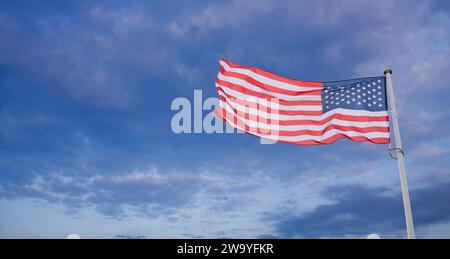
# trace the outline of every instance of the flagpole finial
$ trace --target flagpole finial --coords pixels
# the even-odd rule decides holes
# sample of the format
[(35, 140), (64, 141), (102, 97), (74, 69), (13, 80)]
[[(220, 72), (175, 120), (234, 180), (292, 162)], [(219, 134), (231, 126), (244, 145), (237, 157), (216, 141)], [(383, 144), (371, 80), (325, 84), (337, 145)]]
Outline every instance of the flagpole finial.
[(384, 71), (384, 75), (388, 74), (386, 73), (392, 74), (392, 69), (388, 68), (387, 67)]

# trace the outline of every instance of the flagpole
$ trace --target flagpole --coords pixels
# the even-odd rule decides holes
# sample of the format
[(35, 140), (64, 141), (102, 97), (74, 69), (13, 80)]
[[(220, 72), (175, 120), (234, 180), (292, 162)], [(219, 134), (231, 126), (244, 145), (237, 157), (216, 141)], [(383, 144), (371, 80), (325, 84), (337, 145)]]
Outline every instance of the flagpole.
[(388, 68), (384, 70), (384, 72), (386, 79), (386, 83), (387, 93), (389, 101), (389, 107), (390, 107), (395, 140), (395, 146), (394, 150), (396, 151), (401, 185), (404, 209), (407, 231), (407, 235), (408, 239), (415, 239), (415, 235), (409, 195), (408, 187), (407, 182), (405, 162), (404, 157), (404, 153), (402, 147), (399, 127), (398, 123), (398, 119), (397, 110), (393, 88), (392, 79), (392, 70)]

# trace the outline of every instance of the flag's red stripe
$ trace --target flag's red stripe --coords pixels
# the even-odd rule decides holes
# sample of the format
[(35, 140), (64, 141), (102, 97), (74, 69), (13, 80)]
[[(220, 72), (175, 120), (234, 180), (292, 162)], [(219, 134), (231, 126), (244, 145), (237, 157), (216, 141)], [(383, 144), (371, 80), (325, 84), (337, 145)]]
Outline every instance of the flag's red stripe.
[[(321, 100), (305, 100), (291, 101), (283, 100), (275, 98), (281, 106), (282, 105), (294, 105), (292, 106), (301, 105), (320, 105), (322, 104)], [(238, 98), (227, 93), (225, 91), (222, 87), (217, 87), (215, 88), (230, 98), (237, 99), (239, 99)], [(274, 99), (274, 97), (268, 97), (270, 98), (263, 97), (259, 97), (258, 95), (259, 98), (263, 98), (268, 101), (269, 101), (272, 99)], [(234, 89), (232, 89), (237, 91), (239, 90)], [(240, 91), (239, 91), (239, 92), (244, 93)]]
[(322, 82), (318, 82), (302, 81), (288, 78), (280, 76), (270, 72), (258, 68), (247, 66), (237, 65), (222, 58), (218, 60), (220, 60), (228, 64), (230, 67), (235, 68), (240, 68), (249, 70), (262, 76), (263, 76), (282, 82), (287, 83), (298, 86), (303, 87), (319, 88), (323, 88), (323, 84)]
[(269, 119), (255, 115), (234, 110), (238, 114), (245, 117), (246, 119), (250, 121), (264, 123), (262, 122), (267, 122), (266, 124), (276, 125), (283, 126), (296, 126), (296, 125), (300, 126), (305, 125), (320, 126), (334, 119), (345, 121), (356, 122), (378, 122), (389, 121), (387, 116), (374, 117), (364, 116), (353, 116), (342, 114), (333, 114), (321, 120), (285, 120)]
[[(361, 122), (365, 122), (388, 121), (388, 116), (381, 116), (377, 117), (373, 116), (357, 116), (341, 114), (335, 113), (322, 120), (318, 121), (310, 120), (272, 120), (273, 125), (274, 124), (278, 124), (282, 126), (297, 125), (322, 125), (334, 119), (337, 119), (346, 121)], [(261, 117), (260, 120), (261, 122)]]
[[(368, 141), (373, 143), (376, 144), (386, 144), (390, 143), (390, 138), (369, 138), (361, 136), (352, 137), (345, 135), (341, 133), (337, 133), (339, 134), (334, 135), (329, 138), (322, 140), (323, 141), (310, 140), (291, 142), (282, 140), (276, 141), (278, 142), (294, 144), (299, 145), (313, 145), (326, 144), (330, 144), (340, 139), (345, 138), (353, 141), (360, 142)], [(254, 134), (248, 133), (252, 135)]]
[[(370, 138), (362, 136), (358, 136), (352, 137), (346, 135), (342, 133), (338, 133), (326, 139), (320, 141), (314, 140), (291, 141), (281, 140), (277, 140), (277, 142), (279, 142), (300, 145), (313, 145), (326, 144), (330, 144), (342, 138), (345, 138), (358, 142), (368, 141), (377, 144), (383, 144), (390, 143), (390, 138), (384, 138), (380, 137), (374, 138)], [(225, 122), (227, 122), (226, 121), (222, 115), (220, 114), (220, 110), (216, 110), (216, 115), (220, 118)], [(256, 137), (271, 140), (271, 139), (256, 135), (254, 133), (246, 131), (246, 133), (247, 133)]]
[(305, 135), (320, 136), (324, 134), (328, 131), (333, 129), (345, 131), (353, 131), (362, 133), (379, 132), (389, 132), (389, 128), (387, 127), (381, 127), (375, 126), (367, 127), (361, 128), (363, 127), (349, 126), (344, 126), (332, 124), (319, 131), (309, 130), (284, 131), (280, 131), (279, 130), (278, 135), (283, 136), (294, 136)]
[[(226, 85), (224, 86), (233, 85), (238, 86), (245, 89), (245, 90), (255, 92), (257, 91), (252, 90), (238, 84), (236, 84), (226, 81), (222, 80), (218, 78), (216, 80), (216, 84), (217, 83), (221, 85)], [(312, 90), (308, 91), (299, 91), (297, 95), (294, 96), (300, 96), (305, 95), (309, 96), (310, 95), (321, 95), (321, 90)], [(267, 96), (271, 96), (273, 99), (273, 96), (269, 95)], [(257, 93), (261, 93), (263, 92), (259, 92)], [(270, 90), (269, 92), (271, 92)]]
[[(256, 102), (254, 102), (250, 100), (246, 100), (240, 99), (226, 93), (222, 88), (216, 87), (219, 92), (223, 94), (224, 95), (219, 95), (219, 99), (225, 102), (230, 102), (238, 104), (243, 106), (252, 108), (267, 112), (268, 113), (277, 113), (279, 110), (269, 106)], [(312, 105), (308, 104), (303, 106), (314, 106), (316, 110), (317, 111), (322, 110), (321, 105), (322, 104), (318, 104)], [(283, 111), (293, 111), (295, 110), (283, 109), (279, 109)], [(276, 106), (276, 103), (274, 103), (274, 106)], [(225, 95), (226, 97), (222, 96)], [(278, 113), (281, 114), (283, 113)]]
[(221, 117), (230, 120), (243, 129), (247, 132), (251, 132), (265, 134), (270, 134), (276, 136), (299, 136), (304, 135), (319, 136), (323, 135), (328, 131), (335, 129), (345, 131), (353, 131), (362, 133), (379, 132), (389, 132), (389, 127), (370, 126), (368, 127), (344, 126), (331, 124), (322, 130), (307, 130), (285, 131), (281, 131), (265, 129), (262, 129), (258, 127), (253, 127), (249, 126), (244, 122), (240, 119), (232, 114), (229, 113), (225, 110), (219, 107), (218, 112)]
[[(284, 126), (295, 125), (322, 125), (328, 122), (333, 119), (337, 119), (341, 120), (357, 122), (379, 122), (388, 121), (388, 116), (363, 116), (349, 115), (336, 113), (329, 116), (321, 120), (284, 120), (268, 119), (264, 117), (257, 115), (251, 114), (236, 110), (224, 97), (219, 95), (219, 99), (229, 107), (234, 110), (236, 114), (244, 114), (249, 120), (257, 122), (268, 121), (272, 124)], [(250, 107), (255, 108), (257, 104), (252, 103), (248, 101), (235, 100), (235, 102), (242, 105), (246, 105)], [(268, 109), (266, 112), (272, 111)]]
[[(240, 85), (231, 83), (226, 81), (223, 81), (218, 78), (217, 77), (216, 82), (216, 83), (220, 85), (240, 92), (244, 94), (250, 95), (256, 97), (268, 99), (274, 98), (278, 98), (277, 97), (264, 93), (252, 90), (244, 87)], [(315, 90), (313, 91), (304, 92), (299, 96), (303, 95), (308, 96), (314, 96), (314, 95), (318, 96), (322, 95), (320, 90)], [(290, 100), (286, 100), (286, 101), (291, 102)], [(297, 101), (299, 100), (294, 100)]]
[[(259, 104), (257, 104), (247, 101), (236, 99), (235, 102), (242, 105), (260, 110), (269, 113), (283, 115), (300, 115), (317, 116), (322, 114), (322, 111), (317, 111), (297, 110), (280, 110), (272, 108)], [(223, 96), (219, 96), (219, 99), (225, 102), (227, 102), (227, 101)]]
[[(264, 112), (269, 113), (283, 115), (307, 115), (309, 116), (322, 115), (322, 111), (304, 111), (300, 110), (296, 111), (290, 110), (280, 110), (268, 107), (264, 105), (260, 104), (253, 103), (248, 101), (245, 101), (237, 99), (235, 102), (236, 103), (247, 106), (248, 107), (257, 109), (261, 111), (266, 111)], [(227, 102), (227, 101), (223, 96), (219, 96), (219, 99), (225, 102)]]
[(233, 72), (230, 72), (226, 71), (222, 66), (220, 69), (221, 74), (225, 76), (230, 77), (237, 78), (248, 82), (249, 83), (267, 91), (283, 94), (287, 95), (294, 96), (304, 95), (309, 93), (312, 91), (317, 91), (317, 89), (315, 89), (311, 88), (310, 90), (294, 91), (284, 89), (270, 85), (266, 84), (246, 75)]

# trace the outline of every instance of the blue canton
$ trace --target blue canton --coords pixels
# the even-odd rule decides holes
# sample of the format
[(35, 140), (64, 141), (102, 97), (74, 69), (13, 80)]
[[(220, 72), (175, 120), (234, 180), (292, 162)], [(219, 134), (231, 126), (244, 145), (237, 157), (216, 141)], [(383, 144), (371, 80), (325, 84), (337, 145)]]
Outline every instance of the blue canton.
[(324, 113), (331, 110), (338, 108), (373, 111), (386, 111), (387, 109), (385, 77), (372, 77), (368, 78), (364, 78), (341, 81), (327, 82), (324, 83), (324, 88), (321, 92), (322, 102), (322, 108)]

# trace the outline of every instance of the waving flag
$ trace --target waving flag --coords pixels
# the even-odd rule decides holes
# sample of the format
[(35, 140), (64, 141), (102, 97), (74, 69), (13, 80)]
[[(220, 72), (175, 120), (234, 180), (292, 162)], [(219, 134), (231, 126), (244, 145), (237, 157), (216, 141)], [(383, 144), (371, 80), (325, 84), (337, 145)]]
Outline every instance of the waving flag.
[(216, 80), (216, 86), (220, 100), (219, 106), (216, 110), (216, 115), (232, 126), (255, 136), (274, 141), (302, 145), (329, 144), (341, 138), (346, 138), (356, 141), (369, 141), (377, 144), (390, 143), (389, 118), (387, 109), (385, 77), (372, 77), (330, 82), (315, 82), (301, 81), (287, 78), (253, 67), (237, 65), (224, 59), (220, 59), (220, 71)]

